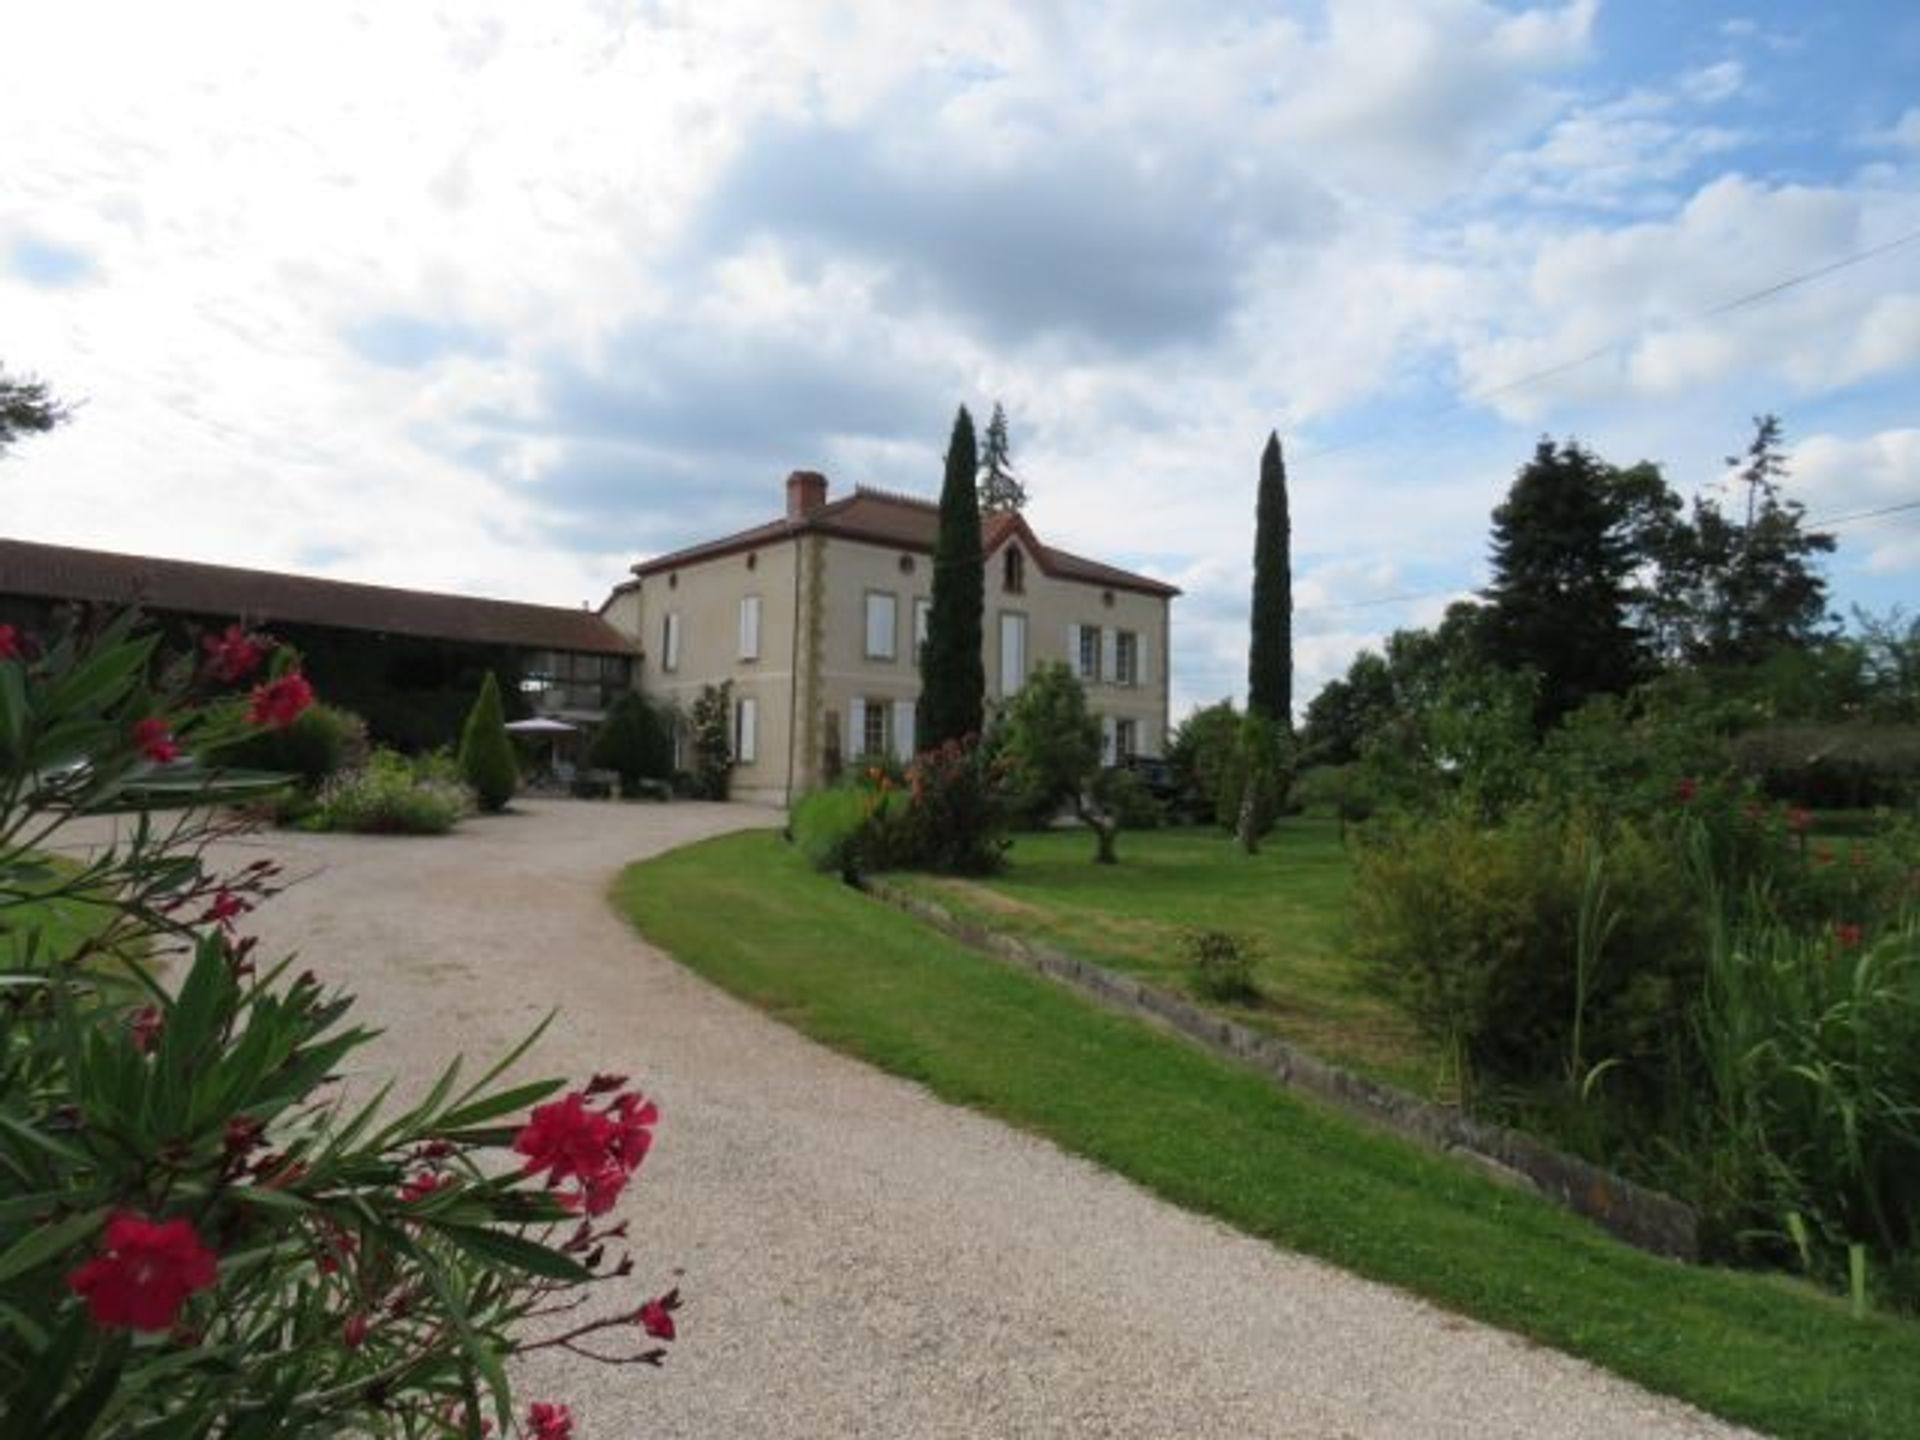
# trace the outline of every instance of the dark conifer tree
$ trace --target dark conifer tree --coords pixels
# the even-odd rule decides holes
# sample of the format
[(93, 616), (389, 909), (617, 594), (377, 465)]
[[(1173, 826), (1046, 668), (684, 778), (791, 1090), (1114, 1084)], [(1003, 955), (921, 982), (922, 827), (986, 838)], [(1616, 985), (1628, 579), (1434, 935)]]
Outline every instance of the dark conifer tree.
[(1536, 720), (1544, 729), (1593, 695), (1623, 692), (1641, 675), (1641, 638), (1629, 619), (1636, 560), (1625, 504), (1613, 470), (1573, 441), (1559, 446), (1544, 437), (1493, 515), (1493, 580), (1487, 591), (1483, 635), (1488, 660), (1507, 669), (1533, 668), (1541, 676)]
[(1290, 527), (1284, 461), (1277, 433), (1271, 433), (1262, 456), (1254, 544), (1248, 696), (1248, 708), (1281, 725), (1291, 728), (1292, 673)]
[(949, 740), (980, 733), (983, 723), (985, 683), (982, 630), (985, 582), (979, 500), (976, 484), (978, 466), (975, 435), (971, 417), (963, 405), (955, 419), (946, 460), (926, 640), (919, 657), (922, 685), (916, 724), (918, 748), (929, 749)]

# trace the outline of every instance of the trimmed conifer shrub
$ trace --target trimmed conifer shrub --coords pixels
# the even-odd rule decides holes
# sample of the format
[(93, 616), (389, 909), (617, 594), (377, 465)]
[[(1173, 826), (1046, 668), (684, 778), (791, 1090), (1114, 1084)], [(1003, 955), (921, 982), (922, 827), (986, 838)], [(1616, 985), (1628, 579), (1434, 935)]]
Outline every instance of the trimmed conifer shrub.
[(485, 673), (478, 696), (464, 723), (458, 755), (461, 772), (475, 791), (481, 810), (493, 814), (504, 809), (516, 791), (518, 780), (516, 759), (505, 726), (503, 708), (497, 679), (491, 670)]

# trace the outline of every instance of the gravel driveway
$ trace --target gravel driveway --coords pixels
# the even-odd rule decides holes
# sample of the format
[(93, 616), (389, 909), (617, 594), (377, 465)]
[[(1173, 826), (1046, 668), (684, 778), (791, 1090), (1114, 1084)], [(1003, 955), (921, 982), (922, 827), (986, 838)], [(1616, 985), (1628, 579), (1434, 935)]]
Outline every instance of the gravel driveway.
[(639, 1241), (637, 1283), (679, 1282), (688, 1300), (670, 1364), (661, 1372), (546, 1361), (525, 1367), (522, 1397), (569, 1400), (583, 1440), (623, 1437), (1237, 1437), (1475, 1437), (1691, 1437), (1741, 1434), (1574, 1361), (1189, 1215), (1078, 1158), (826, 1050), (727, 997), (635, 938), (603, 898), (621, 864), (712, 833), (778, 823), (775, 813), (741, 806), (615, 804), (537, 801), (439, 840), (262, 836), (301, 881), (256, 917), (270, 950), (295, 948), (328, 979), (358, 991), (363, 1017), (386, 1028), (374, 1062), (422, 1082), (455, 1050), (486, 1058), (513, 1042), (552, 1005), (563, 1013), (535, 1056), (537, 1073), (630, 1070), (663, 1106), (658, 1144), (626, 1202)]

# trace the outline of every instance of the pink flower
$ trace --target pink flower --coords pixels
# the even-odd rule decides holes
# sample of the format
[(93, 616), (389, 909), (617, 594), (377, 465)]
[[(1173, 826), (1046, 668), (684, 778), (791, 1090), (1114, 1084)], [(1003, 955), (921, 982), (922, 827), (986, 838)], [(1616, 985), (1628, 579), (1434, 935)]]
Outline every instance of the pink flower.
[(0, 624), (0, 661), (19, 659), (21, 653), (17, 630), (12, 624)]
[(399, 1191), (400, 1198), (407, 1203), (418, 1203), (451, 1183), (448, 1177), (429, 1171), (421, 1171), (403, 1183)]
[(179, 757), (180, 749), (164, 719), (157, 717), (147, 717), (135, 723), (132, 730), (132, 738), (135, 748), (147, 759), (158, 764), (170, 763)]
[(370, 1327), (369, 1317), (363, 1312), (356, 1312), (348, 1317), (342, 1327), (342, 1342), (347, 1349), (358, 1349), (364, 1342)]
[(589, 1215), (605, 1214), (615, 1204), (628, 1179), (644, 1158), (652, 1143), (651, 1127), (658, 1121), (657, 1107), (634, 1092), (617, 1095), (602, 1112), (588, 1108), (586, 1091), (572, 1091), (558, 1101), (536, 1107), (514, 1141), (514, 1150), (527, 1157), (526, 1174), (546, 1172), (548, 1189), (556, 1189), (571, 1179), (577, 1188), (559, 1198), (570, 1207), (583, 1207)]
[(1675, 782), (1674, 790), (1675, 798), (1682, 804), (1690, 804), (1697, 796), (1699, 788), (1698, 781), (1692, 777), (1682, 777)]
[(1836, 922), (1832, 928), (1835, 940), (1841, 950), (1858, 948), (1862, 943), (1864, 932), (1861, 924), (1852, 922)]
[(640, 1307), (636, 1315), (637, 1321), (649, 1336), (664, 1341), (673, 1341), (676, 1337), (676, 1328), (672, 1313), (680, 1306), (679, 1291), (674, 1289), (661, 1296), (649, 1300)]
[(573, 1440), (572, 1415), (567, 1405), (548, 1402), (535, 1402), (530, 1406), (527, 1417), (528, 1440)]
[(201, 643), (208, 656), (208, 667), (219, 680), (226, 683), (237, 682), (253, 672), (266, 656), (266, 647), (256, 637), (247, 633), (237, 624), (232, 624), (220, 636), (205, 636)]
[(218, 1257), (201, 1242), (186, 1219), (157, 1222), (124, 1210), (115, 1214), (105, 1226), (102, 1254), (78, 1266), (68, 1277), (69, 1288), (86, 1300), (93, 1323), (100, 1328), (132, 1328), (147, 1331), (164, 1331), (172, 1328), (189, 1294), (215, 1284)]
[(269, 728), (284, 728), (289, 725), (312, 704), (314, 697), (312, 687), (303, 675), (296, 671), (255, 686), (250, 695), (248, 718), (253, 725)]
[(1798, 833), (1806, 831), (1811, 823), (1811, 814), (1803, 807), (1795, 806), (1789, 808), (1786, 813), (1786, 822), (1788, 830)]
[(150, 1054), (164, 1027), (164, 1017), (159, 1008), (153, 1005), (144, 1005), (134, 1012), (128, 1022), (132, 1042), (137, 1051), (143, 1054)]
[(212, 923), (231, 931), (233, 919), (247, 912), (251, 907), (249, 902), (223, 887), (217, 890), (214, 900), (201, 919), (201, 923)]

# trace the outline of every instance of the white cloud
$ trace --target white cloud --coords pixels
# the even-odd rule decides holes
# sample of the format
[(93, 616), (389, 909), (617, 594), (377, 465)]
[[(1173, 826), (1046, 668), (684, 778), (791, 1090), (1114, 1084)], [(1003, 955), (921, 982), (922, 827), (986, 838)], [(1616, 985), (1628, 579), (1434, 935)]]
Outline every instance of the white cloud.
[(1738, 60), (1724, 60), (1683, 73), (1678, 86), (1686, 97), (1696, 103), (1710, 105), (1722, 102), (1740, 93), (1745, 83), (1745, 68)]
[[(1793, 447), (1790, 455), (1793, 493), (1804, 501), (1814, 517), (1855, 514), (1920, 501), (1920, 428), (1897, 428), (1854, 438), (1831, 434), (1814, 434)], [(1882, 574), (1911, 573), (1920, 566), (1920, 511), (1906, 511), (1841, 526), (1835, 531), (1845, 548), (1865, 550), (1868, 570)]]

